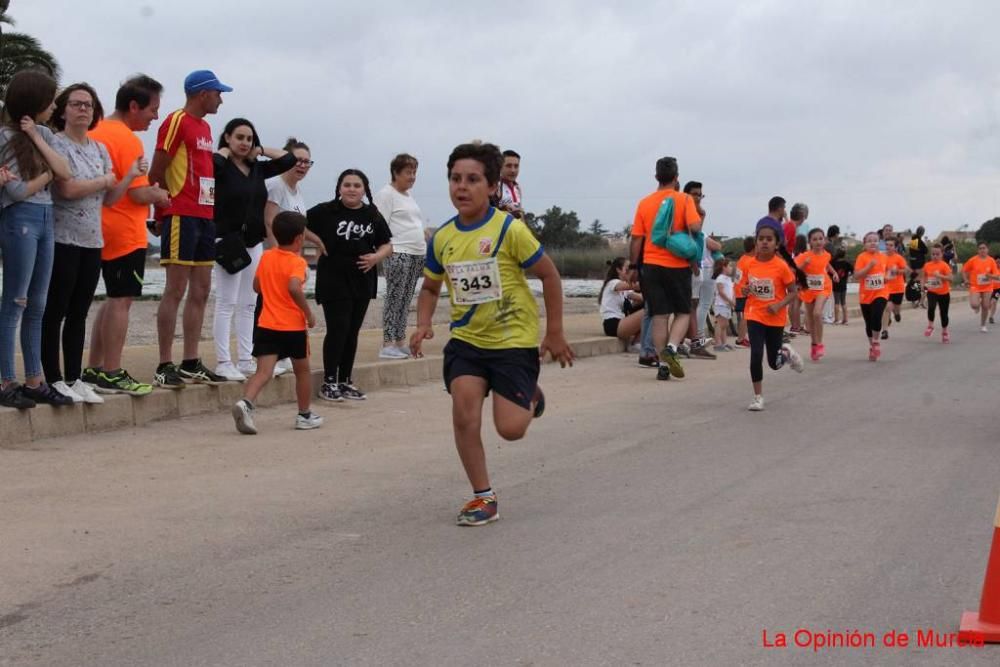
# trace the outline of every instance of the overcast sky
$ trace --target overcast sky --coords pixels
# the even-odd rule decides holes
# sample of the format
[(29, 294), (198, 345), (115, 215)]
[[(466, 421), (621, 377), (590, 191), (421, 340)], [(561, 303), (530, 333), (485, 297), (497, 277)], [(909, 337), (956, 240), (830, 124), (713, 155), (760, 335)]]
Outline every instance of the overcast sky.
[(774, 194), (810, 204), (810, 223), (862, 232), (888, 221), (900, 228), (924, 224), (930, 235), (968, 223), (973, 229), (998, 213), (1000, 74), (1000, 2), (787, 1), (594, 3), (550, 1), (485, 3), (431, 2), (320, 2), (316, 0), (173, 0), (153, 3), (140, 0), (12, 0), (9, 12), (20, 30), (37, 36), (64, 66), (63, 84), (86, 79), (110, 108), (119, 82), (133, 72), (149, 73), (167, 86), (160, 117), (183, 104), (182, 80), (191, 69), (209, 68), (234, 89), (211, 122), (217, 133), (232, 116), (251, 118), (267, 145), (280, 145), (291, 134), (310, 144), (317, 164), (303, 185), (308, 204), (331, 198), (336, 176), (345, 167), (363, 168), (376, 190), (387, 181), (389, 159), (400, 150), (415, 154), (421, 163), (414, 195), (432, 226), (451, 216), (445, 172), (446, 156), (456, 144), (478, 137), (521, 152), (525, 208), (539, 214), (552, 204), (577, 211), (586, 225), (596, 218), (615, 231), (631, 221), (637, 200), (655, 188), (654, 163), (663, 154), (679, 158), (682, 179), (704, 182), (709, 231), (730, 236), (748, 233)]

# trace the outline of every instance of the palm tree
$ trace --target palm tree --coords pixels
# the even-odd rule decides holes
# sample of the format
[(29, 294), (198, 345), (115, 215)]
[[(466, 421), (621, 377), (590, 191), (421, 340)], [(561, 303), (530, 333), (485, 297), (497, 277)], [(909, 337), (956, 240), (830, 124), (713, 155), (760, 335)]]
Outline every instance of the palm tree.
[(54, 56), (43, 48), (40, 42), (35, 38), (29, 35), (21, 33), (3, 33), (2, 28), (4, 23), (13, 27), (15, 21), (6, 13), (11, 0), (0, 0), (0, 100), (5, 93), (8, 83), (15, 73), (21, 70), (33, 68), (42, 69), (58, 79), (60, 72), (60, 68)]

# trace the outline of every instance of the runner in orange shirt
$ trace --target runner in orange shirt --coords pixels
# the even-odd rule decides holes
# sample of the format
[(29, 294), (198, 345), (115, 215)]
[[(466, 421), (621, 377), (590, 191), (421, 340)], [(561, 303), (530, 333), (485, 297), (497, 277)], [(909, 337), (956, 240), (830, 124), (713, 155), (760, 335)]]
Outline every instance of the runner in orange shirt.
[(854, 275), (859, 279), (859, 300), (866, 327), (866, 334), (870, 342), (869, 361), (877, 361), (881, 354), (879, 337), (888, 295), (886, 280), (887, 269), (885, 255), (878, 251), (879, 238), (877, 232), (868, 232), (864, 238), (864, 251), (856, 258)]
[(832, 294), (832, 283), (840, 279), (831, 266), (832, 256), (824, 249), (826, 238), (822, 228), (813, 228), (808, 235), (810, 250), (796, 257), (796, 263), (807, 275), (807, 287), (799, 292), (798, 297), (806, 306), (806, 320), (811, 338), (811, 359), (815, 362), (819, 361), (825, 353), (823, 341), (823, 315), (825, 304)]
[(921, 284), (927, 288), (928, 314), (928, 324), (923, 335), (928, 337), (932, 335), (934, 327), (935, 310), (940, 307), (942, 329), (942, 343), (950, 343), (948, 330), (950, 298), (950, 286), (954, 279), (954, 275), (951, 266), (943, 261), (943, 247), (939, 242), (931, 247), (931, 261), (924, 264), (920, 271)]
[[(998, 301), (1000, 301), (1000, 281), (994, 281), (992, 286), (993, 290), (991, 296), (991, 300), (990, 311), (988, 320), (989, 324), (994, 324)], [(1000, 262), (998, 262), (998, 268), (1000, 268)], [(995, 256), (994, 260), (998, 259)]]
[(900, 311), (905, 291), (905, 286), (908, 270), (907, 264), (903, 255), (898, 252), (898, 238), (891, 235), (884, 239), (886, 247), (885, 251), (887, 272), (886, 283), (888, 289), (887, 306), (884, 312), (881, 339), (885, 340), (889, 338), (888, 329), (893, 319), (899, 323), (901, 319)]
[(763, 359), (766, 348), (769, 367), (778, 371), (787, 361), (796, 372), (802, 372), (804, 368), (801, 356), (788, 344), (782, 344), (784, 327), (787, 321), (787, 306), (794, 300), (797, 290), (796, 279), (801, 273), (791, 260), (777, 256), (777, 248), (781, 241), (781, 222), (766, 216), (756, 224), (756, 250), (754, 258), (748, 261), (734, 292), (746, 296), (745, 312), (750, 342), (750, 373), (755, 397), (747, 409), (761, 412), (764, 408), (764, 399), (762, 395)]
[(984, 242), (978, 244), (978, 254), (966, 261), (962, 268), (964, 283), (969, 289), (969, 303), (973, 311), (979, 313), (981, 322), (980, 331), (985, 333), (989, 331), (986, 325), (989, 312), (989, 302), (993, 289), (993, 280), (1000, 280), (1000, 271), (995, 260), (989, 256), (989, 246)]

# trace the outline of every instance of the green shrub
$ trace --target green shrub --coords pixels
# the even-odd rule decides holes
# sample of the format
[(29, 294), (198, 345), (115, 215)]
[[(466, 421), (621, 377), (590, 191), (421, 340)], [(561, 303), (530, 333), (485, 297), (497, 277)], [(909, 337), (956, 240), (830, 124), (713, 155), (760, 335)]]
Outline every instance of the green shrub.
[(618, 256), (628, 257), (628, 247), (623, 245), (600, 248), (554, 248), (545, 250), (557, 267), (561, 275), (566, 278), (583, 279), (603, 279), (606, 274), (608, 262)]

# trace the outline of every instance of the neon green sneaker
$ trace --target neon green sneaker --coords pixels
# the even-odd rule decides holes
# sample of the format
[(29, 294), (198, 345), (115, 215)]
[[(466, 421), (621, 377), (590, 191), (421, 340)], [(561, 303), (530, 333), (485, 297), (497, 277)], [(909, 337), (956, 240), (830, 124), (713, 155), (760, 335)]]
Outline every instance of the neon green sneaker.
[(120, 369), (117, 374), (112, 375), (105, 371), (99, 371), (95, 388), (98, 393), (114, 394), (122, 393), (134, 396), (145, 396), (152, 393), (153, 389), (152, 385), (139, 382), (130, 376), (126, 370)]

